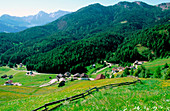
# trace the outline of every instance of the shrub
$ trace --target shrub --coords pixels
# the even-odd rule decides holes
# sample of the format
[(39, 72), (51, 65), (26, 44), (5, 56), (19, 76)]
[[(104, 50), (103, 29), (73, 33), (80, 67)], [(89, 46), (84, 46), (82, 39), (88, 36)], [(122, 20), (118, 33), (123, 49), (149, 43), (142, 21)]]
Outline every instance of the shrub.
[(161, 72), (161, 70), (159, 66), (156, 70), (156, 72), (154, 74), (154, 78), (161, 78), (162, 77)]
[(128, 69), (126, 68), (123, 73), (123, 77), (128, 77), (126, 76), (131, 74), (130, 73)]
[(12, 68), (14, 67), (14, 64), (10, 62), (8, 65), (11, 69)]
[(119, 74), (117, 74), (116, 78), (119, 78), (123, 76)]
[(151, 74), (150, 71), (151, 70), (146, 70), (145, 73), (145, 78), (149, 78)]
[(144, 78), (145, 76), (145, 70), (142, 70), (139, 75), (139, 77)]
[(133, 68), (131, 68), (130, 75), (133, 75), (134, 71), (133, 72)]
[(11, 75), (10, 74), (9, 79), (12, 79), (13, 77), (13, 75)]
[(170, 68), (168, 68), (166, 72), (166, 73), (163, 74), (163, 79), (165, 80), (170, 79)]
[(6, 73), (5, 75), (1, 76), (1, 78), (6, 78), (7, 77)]
[(139, 73), (138, 69), (134, 71), (136, 72), (133, 73), (133, 76), (138, 77)]
[(111, 78), (114, 78), (114, 74), (113, 75), (112, 73)]
[(108, 78), (109, 78), (109, 73), (108, 75), (106, 70), (105, 73), (105, 77)]
[(169, 67), (167, 63), (164, 65), (164, 68), (168, 68)]
[(15, 64), (16, 69), (17, 68), (17, 64)]

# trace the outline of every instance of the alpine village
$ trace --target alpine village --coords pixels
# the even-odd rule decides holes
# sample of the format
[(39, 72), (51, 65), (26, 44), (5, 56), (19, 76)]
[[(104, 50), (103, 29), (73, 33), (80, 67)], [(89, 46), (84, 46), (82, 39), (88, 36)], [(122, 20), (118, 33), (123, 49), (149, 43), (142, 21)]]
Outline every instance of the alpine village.
[[(51, 18), (50, 13), (47, 20), (42, 18), (46, 13), (42, 11), (35, 15), (30, 19), (38, 18), (36, 25), (32, 22), (26, 22), (29, 18), (16, 17), (8, 15), (4, 15), (0, 17), (0, 111), (139, 111), (170, 111), (170, 35), (170, 3), (163, 3), (155, 5), (151, 5), (147, 3), (139, 1), (129, 2), (123, 1), (113, 5), (107, 6), (96, 3), (81, 8), (74, 12), (61, 11), (52, 14), (60, 13), (57, 18)], [(31, 25), (33, 27), (27, 27), (23, 24)], [(15, 24), (11, 25), (13, 21)]]

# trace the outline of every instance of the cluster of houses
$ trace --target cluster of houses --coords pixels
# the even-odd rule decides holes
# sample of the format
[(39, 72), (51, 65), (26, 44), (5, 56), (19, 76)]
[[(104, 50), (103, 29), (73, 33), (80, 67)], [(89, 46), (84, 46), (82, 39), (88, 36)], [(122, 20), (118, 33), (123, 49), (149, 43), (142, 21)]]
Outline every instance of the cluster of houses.
[(59, 82), (61, 78), (72, 78), (72, 80), (89, 80), (89, 76), (87, 74), (83, 73), (82, 74), (78, 73), (77, 73), (73, 75), (69, 72), (64, 73), (66, 74), (59, 74), (55, 77), (58, 79)]
[(86, 75), (88, 74), (82, 73), (83, 74), (77, 73), (73, 75), (71, 73), (67, 72), (64, 74), (58, 74), (56, 77), (59, 82), (64, 81), (66, 81), (66, 77), (68, 80), (92, 80), (105, 79), (105, 76), (103, 74), (99, 74), (95, 79), (91, 78), (88, 77), (90, 76)]
[(13, 75), (7, 76), (8, 75), (4, 75), (0, 77), (3, 79), (8, 79), (4, 84), (5, 85), (10, 85), (21, 86), (23, 84), (17, 83), (13, 83), (13, 81), (9, 79), (11, 79), (13, 78)]
[(137, 69), (138, 66), (143, 64), (144, 63), (148, 62), (146, 61), (140, 61), (136, 60), (133, 64), (133, 66), (127, 67), (129, 66), (123, 67), (116, 67), (112, 68), (112, 72), (113, 74), (123, 71), (127, 68), (128, 70), (133, 69)]
[[(70, 81), (77, 80), (94, 80), (105, 79), (106, 77), (102, 74), (96, 75), (98, 76), (94, 79), (95, 78), (89, 78), (89, 76), (87, 74), (83, 73), (82, 74), (78, 73), (72, 75), (70, 72), (66, 72), (65, 74), (58, 74), (56, 77), (58, 81), (59, 85), (59, 87), (65, 85), (66, 80), (72, 80)], [(141, 65), (146, 62), (148, 61), (140, 61), (136, 60), (133, 64), (133, 66), (127, 67), (129, 66), (123, 67), (116, 67), (112, 68), (112, 73), (114, 74), (125, 70), (126, 68), (130, 70), (130, 69), (134, 68), (132, 69), (137, 69), (138, 64), (139, 65)], [(93, 64), (92, 67), (95, 67), (95, 64)], [(110, 66), (111, 66), (111, 64), (107, 64)]]

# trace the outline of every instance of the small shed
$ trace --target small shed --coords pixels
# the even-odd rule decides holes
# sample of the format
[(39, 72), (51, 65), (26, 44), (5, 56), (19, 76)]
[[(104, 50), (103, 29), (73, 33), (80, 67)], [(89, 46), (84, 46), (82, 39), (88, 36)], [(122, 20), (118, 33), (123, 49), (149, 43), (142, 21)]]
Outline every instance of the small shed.
[(89, 78), (89, 76), (87, 74), (83, 73), (80, 75), (80, 78)]
[(105, 76), (102, 74), (101, 74), (97, 75), (97, 77), (93, 80), (105, 79)]

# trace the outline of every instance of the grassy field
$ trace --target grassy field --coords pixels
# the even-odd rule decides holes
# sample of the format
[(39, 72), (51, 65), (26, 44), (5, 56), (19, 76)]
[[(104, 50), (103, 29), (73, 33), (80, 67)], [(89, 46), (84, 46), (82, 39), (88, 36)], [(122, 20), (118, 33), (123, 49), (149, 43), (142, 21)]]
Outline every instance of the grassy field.
[[(24, 71), (19, 71), (15, 70), (5, 67), (0, 67), (0, 73), (1, 73), (0, 75), (4, 75), (5, 74), (9, 76), (9, 75), (13, 75), (14, 76), (11, 80), (15, 83), (16, 82), (18, 82), (22, 84), (22, 86), (27, 86), (36, 87), (41, 85), (50, 81), (49, 76), (53, 78), (57, 77), (56, 76), (55, 74), (43, 74), (39, 75), (31, 76), (26, 75), (26, 72)], [(6, 80), (7, 82), (8, 78), (6, 79), (4, 79), (0, 78), (0, 85), (3, 85), (5, 82)]]
[(139, 44), (137, 45), (136, 46), (139, 53), (139, 54), (143, 55), (141, 54), (146, 51), (152, 52), (153, 55), (153, 51), (150, 51), (150, 49), (146, 47), (141, 45), (142, 44)]
[(109, 74), (112, 74), (112, 68), (115, 67), (119, 67), (116, 65), (112, 65), (110, 68), (108, 67), (103, 70), (100, 71), (96, 73), (91, 74), (92, 79), (93, 78), (96, 78), (97, 75), (101, 74), (105, 75), (106, 71), (108, 75)]
[(90, 66), (85, 67), (87, 68), (87, 73), (85, 74), (90, 75), (91, 75), (91, 74), (96, 72), (98, 70), (104, 67), (104, 65), (100, 64), (95, 64), (95, 68), (93, 68)]
[[(20, 86), (0, 86), (0, 110), (4, 111), (6, 110), (10, 110), (16, 111), (20, 110), (29, 111), (34, 109), (46, 103), (55, 101), (61, 99), (78, 94), (86, 90), (95, 86), (100, 86), (112, 83), (118, 83), (130, 81), (134, 81), (136, 79), (130, 78), (117, 78), (113, 79), (109, 79), (93, 81), (79, 81), (67, 82), (65, 86), (60, 88), (57, 87), (57, 85), (45, 87), (36, 87), (31, 81), (30, 84), (32, 85), (28, 85), (29, 81), (25, 81), (24, 85), (19, 87)], [(25, 76), (25, 74), (19, 73), (16, 77), (14, 76), (16, 79), (18, 78), (18, 81), (23, 81), (25, 80), (20, 79), (19, 77)], [(37, 76), (41, 76), (42, 75), (37, 75), (33, 77), (42, 78)], [(35, 79), (33, 80), (37, 81), (39, 80)], [(40, 83), (35, 83), (38, 84)]]
[(105, 74), (106, 70), (107, 72), (107, 73), (111, 74), (112, 72), (112, 68), (115, 67), (119, 67), (116, 65), (112, 65), (110, 68), (108, 67), (105, 69), (96, 73), (97, 75), (100, 74)]
[(112, 110), (118, 111), (116, 110), (123, 111), (138, 111), (136, 110), (145, 111), (152, 111), (156, 110), (163, 111), (168, 111), (170, 108), (170, 80), (166, 81), (164, 81), (157, 79), (143, 79), (142, 82), (144, 84), (137, 83), (136, 85), (124, 86), (113, 88), (114, 89), (103, 90), (99, 92), (95, 93), (89, 97), (73, 103), (66, 104), (57, 109), (57, 111), (66, 111), (70, 110), (79, 111), (94, 111), (98, 110), (103, 111), (114, 111)]
[(165, 66), (164, 65), (167, 63), (170, 67), (170, 58), (166, 59), (168, 58), (165, 58), (161, 59), (157, 59), (150, 62), (145, 63), (142, 65), (146, 67), (145, 68), (150, 70), (152, 74), (154, 74), (156, 69), (159, 67), (161, 68)]
[[(26, 72), (22, 71), (13, 70), (6, 67), (0, 67), (0, 76), (5, 74), (10, 75), (14, 75), (13, 82), (18, 82), (22, 84), (22, 86), (3, 86), (4, 82), (8, 80), (0, 78), (0, 111), (29, 111), (34, 109), (45, 104), (45, 103), (52, 102), (58, 100), (78, 94), (79, 94), (95, 86), (101, 86), (113, 83), (130, 82), (136, 80), (128, 77), (122, 78), (106, 79), (94, 81), (68, 81), (64, 87), (59, 88), (55, 85), (46, 87), (38, 87), (41, 85), (50, 81), (49, 76), (55, 79), (56, 75), (54, 74), (39, 74), (34, 76), (30, 76), (26, 75)], [(97, 110), (110, 110), (115, 109), (122, 110), (138, 110), (136, 109), (145, 110), (154, 110), (154, 108), (158, 110), (168, 110), (169, 103), (170, 93), (170, 80), (165, 81), (158, 79), (142, 79), (143, 84), (139, 84), (127, 86), (122, 86), (117, 88), (105, 90), (95, 93), (90, 97), (88, 95), (86, 99), (82, 99), (76, 103), (72, 103), (66, 102), (65, 105), (58, 109), (57, 110)], [(167, 59), (158, 59), (151, 62), (145, 63), (144, 66), (154, 72), (155, 68), (159, 67), (163, 67), (166, 62), (170, 65), (170, 58)], [(90, 74), (98, 69), (104, 66), (99, 64), (95, 67), (97, 68), (92, 68), (88, 67), (88, 74)], [(109, 73), (114, 66), (110, 67), (112, 68), (107, 68), (96, 74), (104, 74), (106, 70)], [(50, 108), (55, 107), (51, 106)]]

